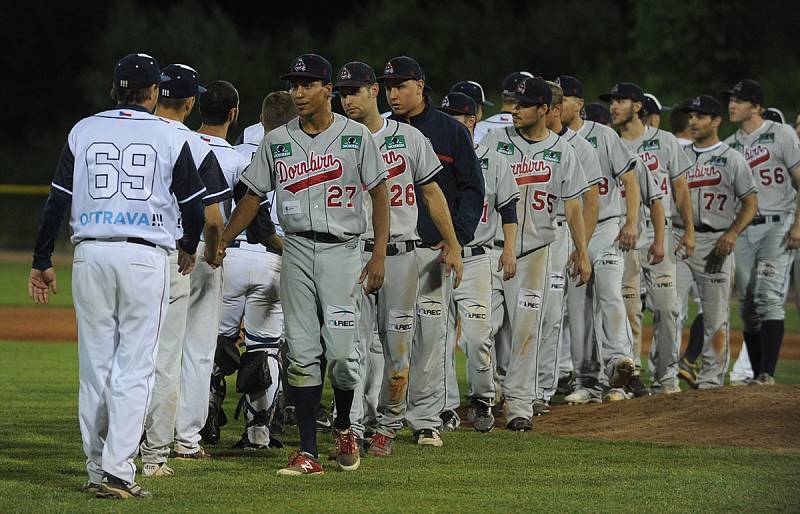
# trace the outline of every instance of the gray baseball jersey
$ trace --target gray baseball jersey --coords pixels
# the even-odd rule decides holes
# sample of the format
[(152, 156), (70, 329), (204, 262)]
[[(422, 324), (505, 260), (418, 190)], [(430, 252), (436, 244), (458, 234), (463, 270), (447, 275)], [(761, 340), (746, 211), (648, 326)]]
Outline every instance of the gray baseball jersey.
[(364, 191), (372, 189), (387, 177), (387, 173), (377, 145), (366, 126), (334, 113), (333, 122), (326, 130), (312, 137), (302, 131), (298, 117), (266, 134), (249, 167), (243, 172), (241, 180), (252, 190), (262, 195), (273, 189), (280, 222), (285, 232), (292, 233), (311, 231), (330, 234), (344, 240), (364, 233), (367, 227), (364, 205)]
[(480, 246), (493, 247), (495, 238), (498, 231), (502, 234), (502, 223), (498, 211), (511, 202), (519, 199), (520, 193), (507, 160), (495, 151), (481, 145), (475, 145), (475, 150), (484, 175), (485, 190), (482, 214), (473, 239), (468, 246)]
[[(657, 177), (650, 171), (644, 162), (640, 157), (635, 156), (635, 171), (639, 184), (641, 200), (637, 226), (638, 226), (638, 236), (636, 246), (637, 249), (646, 248), (649, 240), (649, 236), (647, 226), (647, 222), (650, 218), (650, 212), (649, 208), (656, 199), (663, 201), (666, 195), (663, 190), (659, 185)], [(620, 197), (625, 199), (625, 192), (624, 188), (620, 188)], [(669, 216), (666, 212), (664, 216)]]
[(758, 190), (758, 215), (784, 215), (795, 211), (795, 201), (796, 191), (792, 184), (791, 170), (800, 165), (800, 146), (791, 128), (787, 125), (766, 120), (761, 127), (749, 135), (740, 129), (723, 141), (743, 154), (754, 176)]
[[(262, 198), (261, 205), (269, 202), (270, 208), (270, 218), (275, 227), (277, 233), (280, 237), (284, 237), (284, 232), (277, 215), (277, 211), (274, 199), (274, 191), (270, 191)], [(251, 162), (259, 146), (259, 142), (244, 142), (234, 147), (237, 152), (245, 158), (248, 163)], [(239, 235), (236, 239), (246, 239), (245, 233)], [(231, 187), (240, 179), (240, 173)], [(263, 139), (263, 130), (262, 132), (262, 136), (259, 140)]]
[[(381, 152), (387, 173), (386, 177), (390, 209), (390, 241), (405, 241), (420, 240), (417, 231), (417, 220), (418, 214), (415, 186), (430, 182), (442, 168), (441, 164), (429, 140), (417, 129), (409, 124), (402, 124), (394, 120), (384, 120), (383, 128), (372, 135)], [(363, 237), (370, 240), (374, 239), (371, 221), (371, 197), (365, 196), (365, 209), (368, 225)]]
[[(686, 175), (693, 206), (694, 227), (707, 227), (717, 230), (727, 230), (736, 218), (738, 206), (736, 201), (756, 191), (755, 181), (744, 157), (722, 141), (711, 147), (699, 149), (692, 145), (687, 145), (685, 149), (688, 156), (694, 165)], [(676, 226), (683, 227), (683, 220), (678, 216), (673, 216), (673, 222)]]
[(625, 210), (620, 192), (619, 177), (627, 171), (633, 169), (635, 157), (629, 149), (623, 144), (621, 139), (615, 131), (609, 127), (592, 121), (585, 121), (577, 133), (583, 136), (595, 150), (599, 160), (602, 177), (599, 186), (599, 206), (598, 219), (603, 220), (617, 216), (621, 216)]
[(525, 139), (512, 127), (491, 131), (485, 138), (484, 145), (495, 150), (508, 159), (514, 176), (520, 191), (520, 201), (517, 206), (519, 229), (517, 233), (516, 250), (518, 255), (527, 254), (536, 249), (551, 243), (555, 237), (555, 219), (558, 206), (561, 201), (578, 198), (589, 187), (582, 173), (581, 165), (573, 148), (565, 139), (550, 131), (547, 137), (542, 141), (532, 142)]
[[(566, 126), (560, 135), (570, 143), (575, 150), (577, 156), (584, 174), (584, 178), (590, 186), (601, 183), (602, 179), (599, 160), (597, 155), (592, 146), (588, 141), (578, 135), (579, 134)], [(559, 219), (563, 220), (565, 217), (564, 205), (560, 202), (557, 213)]]

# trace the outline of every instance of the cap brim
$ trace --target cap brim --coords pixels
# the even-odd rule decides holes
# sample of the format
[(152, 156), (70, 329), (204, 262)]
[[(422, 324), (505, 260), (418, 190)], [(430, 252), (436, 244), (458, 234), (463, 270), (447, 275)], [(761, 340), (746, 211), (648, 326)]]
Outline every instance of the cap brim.
[(362, 86), (368, 86), (372, 84), (369, 82), (354, 80), (346, 80), (344, 81), (338, 82), (334, 84), (333, 89), (336, 90), (339, 88), (352, 87), (360, 88)]
[(423, 79), (418, 79), (414, 77), (400, 75), (392, 74), (382, 75), (377, 77), (377, 81), (380, 82), (395, 80), (399, 81), (416, 80), (421, 80)]
[(717, 116), (721, 116), (721, 113), (717, 113), (702, 109), (690, 106), (681, 107), (676, 109), (680, 112), (689, 113), (693, 112), (705, 115)]
[(202, 94), (206, 92), (207, 92), (207, 88), (199, 84), (198, 85), (198, 94)]
[(327, 77), (322, 77), (314, 74), (302, 72), (290, 72), (279, 77), (279, 80), (290, 80), (294, 78), (302, 78), (314, 80), (321, 80), (327, 83), (331, 80)]
[(159, 84), (161, 83), (168, 82), (172, 80), (170, 76), (167, 75), (162, 73), (160, 76)]
[(481, 102), (481, 105), (489, 107), (491, 107), (495, 105), (494, 103), (488, 100), (485, 100)]
[(472, 116), (476, 116), (476, 114), (465, 113), (465, 112), (445, 107), (437, 107), (437, 110), (449, 115), (457, 115)]

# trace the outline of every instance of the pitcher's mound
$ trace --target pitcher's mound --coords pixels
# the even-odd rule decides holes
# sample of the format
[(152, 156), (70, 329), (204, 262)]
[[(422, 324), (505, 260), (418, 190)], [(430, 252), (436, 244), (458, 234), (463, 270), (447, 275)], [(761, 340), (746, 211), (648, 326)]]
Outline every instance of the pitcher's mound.
[(690, 391), (668, 396), (657, 396), (610, 403), (582, 405), (553, 405), (551, 413), (535, 419), (535, 431), (576, 438), (671, 443), (679, 444), (739, 446), (787, 452), (800, 452), (800, 385), (777, 385), (771, 387), (763, 386), (724, 387), (720, 389), (705, 391)]

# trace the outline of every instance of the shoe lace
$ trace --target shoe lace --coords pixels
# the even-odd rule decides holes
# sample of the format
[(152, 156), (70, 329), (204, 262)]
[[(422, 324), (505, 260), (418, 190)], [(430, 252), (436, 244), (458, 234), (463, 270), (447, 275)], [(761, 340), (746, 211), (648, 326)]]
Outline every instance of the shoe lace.
[(381, 448), (386, 448), (388, 441), (388, 437), (383, 434), (379, 433), (374, 435), (371, 442), (371, 445)]
[(341, 453), (347, 455), (354, 454), (357, 450), (356, 446), (357, 446), (355, 434), (349, 430), (340, 433), (338, 437), (336, 443), (338, 448)]

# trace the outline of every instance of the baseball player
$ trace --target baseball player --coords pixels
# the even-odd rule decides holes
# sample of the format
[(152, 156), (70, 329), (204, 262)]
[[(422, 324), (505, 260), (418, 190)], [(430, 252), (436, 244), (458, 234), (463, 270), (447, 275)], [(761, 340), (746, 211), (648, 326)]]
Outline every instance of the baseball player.
[[(440, 427), (456, 426), (459, 418), (454, 411), (446, 410), (443, 414), (447, 397), (445, 349), (451, 291), (459, 285), (463, 269), (461, 248), (472, 240), (482, 212), (484, 191), (483, 176), (467, 129), (449, 116), (435, 109), (425, 91), (425, 75), (420, 65), (411, 57), (401, 56), (390, 59), (378, 80), (384, 87), (387, 100), (393, 112), (389, 119), (414, 126), (429, 139), (443, 167), (435, 177), (447, 201), (459, 247), (446, 239), (433, 222), (432, 215), (424, 204), (418, 204), (419, 211), (417, 228), (421, 241), (416, 251), (417, 264), (419, 271), (419, 288), (413, 354), (415, 360), (420, 359), (419, 366), (413, 366), (409, 379), (406, 421), (414, 432), (417, 445), (439, 447), (443, 444), (439, 432)], [(451, 278), (450, 268), (455, 268), (455, 277)]]
[[(477, 432), (490, 432), (495, 424), (491, 408), (496, 396), (492, 358), (492, 264), (489, 257), (497, 231), (502, 231), (506, 240), (515, 241), (517, 224), (517, 203), (519, 191), (507, 161), (496, 152), (480, 145), (475, 145), (475, 150), (484, 173), (485, 195), (483, 212), (473, 240), (465, 247), (464, 274), (461, 285), (452, 295), (447, 336), (447, 399), (446, 410), (454, 411), (461, 405), (455, 364), (456, 328), (456, 312), (461, 322), (461, 334), (458, 343), (467, 356), (467, 378), (473, 426)], [(472, 136), (477, 117), (477, 102), (467, 94), (451, 91), (443, 100), (439, 110), (452, 116), (466, 127)], [(500, 254), (497, 271), (506, 282), (516, 274), (516, 257), (511, 246)]]
[(205, 217), (204, 236), (199, 248), (206, 257), (195, 264), (188, 276), (181, 273), (183, 256), (179, 253), (170, 255), (170, 304), (159, 343), (153, 396), (145, 425), (145, 434), (140, 448), (143, 464), (143, 473), (147, 476), (168, 476), (175, 473), (166, 463), (170, 450), (169, 446), (174, 440), (176, 459), (201, 459), (209, 456), (199, 444), (200, 438), (199, 431), (203, 427), (207, 413), (208, 387), (216, 338), (220, 281), (219, 272), (208, 263), (216, 257), (218, 241), (224, 224), (219, 203), (231, 197), (231, 193), (219, 164), (209, 144), (183, 124), (194, 107), (196, 95), (206, 90), (199, 85), (196, 71), (186, 65), (171, 65), (164, 68), (163, 73), (172, 79), (161, 87), (156, 115), (184, 137), (188, 143), (198, 170), (207, 190), (203, 198)]
[(37, 236), (28, 290), (36, 303), (48, 303), (50, 292), (57, 293), (56, 275), (50, 258), (65, 214), (70, 207), (71, 242), (76, 245), (73, 263), (73, 298), (77, 317), (80, 370), (79, 417), (88, 480), (82, 489), (103, 498), (144, 498), (151, 495), (135, 483), (135, 460), (152, 389), (156, 349), (169, 298), (168, 251), (174, 250), (179, 210), (183, 220), (183, 235), (178, 244), (189, 262), (193, 261), (203, 223), (201, 198), (205, 192), (185, 137), (150, 113), (154, 110), (163, 78), (156, 60), (147, 54), (129, 54), (114, 65), (112, 97), (118, 106), (82, 120), (71, 129), (58, 163)]
[[(672, 245), (671, 224), (667, 224), (664, 242), (664, 260), (655, 263), (647, 250), (626, 253), (626, 272), (623, 281), (623, 293), (634, 338), (634, 353), (638, 371), (641, 367), (641, 326), (642, 312), (639, 291), (639, 269), (643, 271), (648, 298), (652, 300), (654, 331), (654, 343), (651, 354), (654, 365), (651, 372), (655, 383), (665, 388), (677, 385), (677, 364), (680, 341), (677, 322), (679, 314), (675, 293), (675, 278), (676, 254), (686, 259), (694, 252), (694, 233), (692, 219), (692, 208), (684, 174), (692, 165), (672, 134), (662, 130), (643, 125), (639, 116), (644, 100), (642, 90), (635, 84), (627, 82), (615, 84), (610, 93), (599, 96), (601, 100), (609, 102), (614, 126), (619, 128), (623, 142), (629, 150), (636, 153), (657, 179), (659, 187), (664, 194), (662, 200), (667, 220), (672, 216), (673, 208), (669, 200), (674, 197), (675, 209), (684, 221), (685, 230), (677, 245)], [(639, 379), (633, 392), (637, 396), (650, 394)], [(648, 238), (655, 242), (655, 227), (648, 227)]]
[(585, 106), (583, 118), (587, 121), (591, 121), (611, 127), (611, 113), (607, 106), (598, 102), (591, 102)]
[[(301, 475), (323, 473), (317, 452), (316, 417), (322, 391), (320, 357), (324, 352), (329, 367), (337, 414), (333, 424), (337, 431), (337, 466), (344, 471), (355, 471), (361, 463), (356, 435), (349, 427), (354, 390), (359, 379), (359, 348), (357, 331), (360, 283), (368, 294), (379, 289), (383, 283), (385, 250), (389, 234), (389, 213), (385, 165), (367, 127), (331, 112), (332, 83), (330, 62), (316, 54), (304, 54), (294, 59), (290, 72), (280, 78), (291, 82), (291, 94), (300, 116), (267, 134), (249, 167), (240, 179), (251, 190), (237, 203), (222, 238), (226, 244), (241, 232), (258, 211), (261, 197), (273, 188), (280, 221), (286, 234), (281, 273), (281, 294), (289, 356), (289, 381), (296, 407), (300, 437), (300, 449), (291, 455), (287, 466), (278, 471), (279, 475)], [(364, 205), (365, 191), (371, 196), (375, 246), (372, 257), (362, 270), (358, 237), (367, 227)]]
[(741, 352), (731, 374), (731, 380), (740, 380), (749, 376), (743, 362), (745, 355), (749, 356), (755, 384), (774, 384), (774, 375), (784, 331), (784, 304), (788, 288), (788, 275), (794, 249), (800, 247), (800, 223), (795, 216), (797, 197), (792, 181), (800, 183), (800, 144), (788, 126), (763, 120), (760, 113), (764, 103), (764, 93), (758, 82), (746, 78), (724, 93), (728, 100), (728, 108), (731, 121), (739, 125), (739, 129), (725, 140), (726, 144), (743, 154), (752, 171), (758, 191), (758, 210), (749, 227), (745, 229), (736, 243), (735, 256), (735, 280), (738, 289), (746, 352)]
[(555, 240), (557, 205), (563, 201), (565, 214), (576, 249), (569, 257), (568, 266), (582, 283), (587, 281), (591, 273), (586, 244), (580, 197), (588, 187), (575, 152), (566, 140), (546, 128), (546, 116), (551, 107), (552, 95), (550, 87), (540, 78), (527, 78), (518, 87), (513, 115), (514, 126), (488, 133), (485, 145), (507, 156), (520, 191), (520, 201), (517, 208), (520, 230), (515, 240), (517, 259), (517, 272), (506, 297), (517, 299), (511, 320), (513, 334), (511, 356), (504, 386), (507, 429), (517, 431), (532, 430), (535, 372), (541, 342), (540, 325), (541, 313), (549, 300), (551, 283), (550, 271), (554, 266), (550, 254), (550, 245)]
[(475, 117), (478, 123), (483, 119), (483, 107), (490, 107), (494, 106), (494, 103), (486, 99), (483, 87), (479, 83), (474, 81), (465, 80), (457, 82), (450, 88), (450, 92), (458, 92), (466, 95), (473, 99), (476, 104), (476, 112)]
[[(419, 237), (417, 230), (417, 193), (426, 205), (434, 223), (451, 247), (458, 244), (445, 199), (435, 179), (442, 166), (430, 143), (420, 131), (410, 125), (379, 116), (377, 101), (380, 91), (374, 71), (366, 64), (356, 61), (345, 64), (339, 71), (334, 89), (339, 93), (343, 109), (348, 117), (365, 125), (379, 147), (388, 172), (387, 183), (391, 219), (384, 285), (375, 295), (362, 295), (359, 328), (362, 357), (362, 380), (351, 415), (353, 430), (363, 437), (364, 426), (374, 422), (374, 434), (369, 443), (368, 454), (375, 456), (388, 456), (392, 450), (396, 432), (401, 429), (406, 409), (406, 395), (409, 375), (420, 375), (424, 370), (411, 370), (412, 363), (418, 363), (413, 342), (419, 274), (417, 269), (416, 248)], [(362, 238), (362, 263), (371, 258), (375, 243), (373, 230), (370, 225)]]
[(646, 126), (653, 127), (657, 129), (660, 128), (661, 118), (662, 114), (665, 110), (656, 96), (649, 93), (645, 93), (641, 119), (643, 124)]
[(510, 74), (505, 77), (502, 84), (502, 90), (501, 94), (502, 100), (501, 111), (485, 120), (479, 120), (475, 128), (475, 142), (480, 143), (485, 136), (490, 130), (507, 127), (513, 125), (512, 117), (512, 113), (515, 102), (515, 94), (519, 83), (524, 79), (533, 77), (532, 74), (526, 71), (518, 71)]
[[(687, 113), (694, 143), (685, 149), (694, 166), (686, 175), (693, 204), (699, 207), (693, 212), (696, 237), (696, 250), (693, 256), (678, 263), (678, 299), (682, 306), (687, 303), (689, 288), (693, 281), (697, 285), (703, 305), (703, 333), (702, 365), (696, 382), (699, 389), (722, 387), (729, 357), (728, 307), (733, 269), (732, 254), (738, 236), (750, 223), (757, 210), (756, 184), (746, 160), (729, 146), (719, 140), (718, 130), (722, 120), (720, 102), (712, 96), (702, 95), (694, 98), (690, 104), (679, 108)], [(674, 220), (676, 240), (682, 235), (682, 220), (676, 216)], [(665, 393), (680, 392), (680, 388), (663, 386)]]
[[(632, 337), (626, 318), (621, 286), (624, 267), (623, 252), (634, 251), (640, 226), (639, 207), (645, 193), (654, 189), (645, 185), (641, 187), (635, 168), (635, 156), (627, 149), (613, 130), (599, 123), (582, 120), (579, 115), (584, 103), (583, 84), (574, 76), (562, 75), (555, 80), (563, 90), (563, 107), (559, 109), (560, 123), (569, 128), (571, 133), (579, 135), (595, 158), (600, 176), (595, 182), (598, 195), (598, 210), (596, 227), (591, 234), (588, 246), (589, 256), (593, 269), (593, 277), (587, 285), (578, 287), (570, 280), (567, 295), (567, 305), (571, 346), (569, 350), (577, 373), (575, 390), (564, 399), (569, 403), (579, 404), (600, 400), (604, 384), (613, 378), (614, 357), (622, 360), (619, 365), (633, 366)], [(604, 393), (606, 400), (621, 399), (619, 386)], [(652, 199), (648, 196), (644, 198), (649, 206)]]

